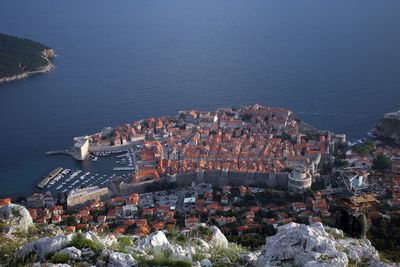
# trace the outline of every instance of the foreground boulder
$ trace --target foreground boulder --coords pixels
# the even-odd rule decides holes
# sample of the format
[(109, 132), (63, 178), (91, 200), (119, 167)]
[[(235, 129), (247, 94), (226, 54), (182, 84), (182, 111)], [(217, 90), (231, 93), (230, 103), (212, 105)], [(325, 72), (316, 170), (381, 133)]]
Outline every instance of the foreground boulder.
[(93, 241), (103, 247), (109, 247), (117, 243), (118, 242), (117, 238), (113, 235), (111, 234), (103, 236), (98, 236), (96, 233), (92, 232), (86, 232), (82, 234), (83, 239), (84, 238)]
[(52, 254), (57, 252), (66, 246), (72, 240), (71, 236), (67, 235), (60, 235), (53, 237), (47, 237), (43, 238), (30, 242), (26, 244), (21, 248), (17, 252), (17, 257), (24, 258), (29, 255), (33, 255), (34, 261), (44, 261), (48, 255)]
[(13, 233), (19, 230), (26, 231), (33, 222), (29, 212), (25, 207), (15, 204), (9, 204), (0, 208), (0, 219), (8, 225), (9, 226), (2, 230), (8, 233)]
[(158, 231), (156, 232), (151, 234), (141, 239), (137, 240), (136, 245), (142, 249), (146, 251), (149, 251), (156, 248), (161, 248), (165, 246), (170, 246), (170, 244), (164, 233), (162, 231)]
[(109, 260), (108, 267), (126, 267), (137, 266), (138, 264), (136, 260), (129, 254), (122, 253), (118, 252), (114, 252), (109, 255)]
[(256, 253), (251, 252), (248, 252), (241, 254), (239, 257), (240, 262), (246, 266), (250, 266), (254, 265), (257, 261), (258, 257), (256, 254)]
[(228, 245), (228, 241), (224, 234), (221, 232), (219, 228), (215, 226), (211, 226), (212, 235), (211, 237), (210, 244), (215, 247), (227, 247)]
[(68, 247), (59, 251), (59, 253), (65, 254), (68, 255), (69, 259), (76, 260), (81, 260), (81, 256), (82, 254), (81, 250), (78, 249), (74, 247)]
[(305, 266), (309, 267), (314, 266), (348, 266), (349, 262), (356, 264), (365, 264), (368, 266), (391, 266), (380, 262), (378, 253), (368, 240), (361, 240), (344, 237), (343, 232), (336, 229), (326, 228), (321, 224), (317, 223), (310, 226), (295, 223), (291, 223), (279, 227), (276, 235), (267, 238), (266, 243), (258, 259), (257, 265), (261, 267), (270, 266), (270, 267), (279, 266)]

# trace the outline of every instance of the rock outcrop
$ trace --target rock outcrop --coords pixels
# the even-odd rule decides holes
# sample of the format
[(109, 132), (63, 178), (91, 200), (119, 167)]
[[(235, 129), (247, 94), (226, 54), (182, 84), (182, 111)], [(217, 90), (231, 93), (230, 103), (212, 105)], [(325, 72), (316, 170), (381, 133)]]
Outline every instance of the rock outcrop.
[[(169, 266), (185, 266), (200, 267), (223, 266), (271, 267), (280, 266), (303, 266), (307, 267), (330, 266), (368, 266), (387, 267), (392, 265), (380, 261), (378, 252), (367, 239), (355, 239), (346, 237), (341, 230), (325, 227), (319, 223), (309, 226), (295, 223), (279, 226), (276, 235), (267, 238), (266, 242), (261, 251), (247, 251), (233, 243), (229, 243), (223, 233), (216, 226), (206, 227), (205, 231), (192, 231), (179, 233), (187, 237), (183, 244), (181, 238), (179, 242), (172, 237), (169, 241), (163, 231), (158, 231), (142, 238), (138, 238), (134, 243), (122, 242), (112, 235), (100, 236), (91, 232), (81, 234), (82, 242), (78, 247), (73, 247), (71, 242), (74, 235), (60, 235), (53, 237), (46, 237), (26, 244), (19, 249), (14, 256), (17, 259), (30, 259), (39, 264), (44, 263), (47, 267), (49, 258), (56, 253), (68, 255), (68, 264), (72, 266), (102, 266), (115, 267), (152, 266), (158, 262), (164, 262)], [(93, 241), (103, 246), (102, 252), (86, 246), (85, 239)], [(131, 237), (130, 241), (137, 238)]]
[(5, 232), (9, 233), (13, 233), (17, 231), (18, 230), (26, 231), (33, 222), (29, 212), (25, 207), (15, 204), (9, 204), (0, 208), (0, 219), (8, 225), (8, 227), (6, 227)]
[(109, 259), (108, 267), (128, 267), (137, 266), (138, 264), (137, 262), (131, 255), (123, 253), (117, 252), (115, 252), (110, 254)]
[(384, 115), (384, 116), (375, 126), (373, 130), (373, 134), (377, 137), (381, 139), (389, 140), (398, 145), (400, 145), (400, 111), (389, 113), (388, 113)]
[(279, 266), (305, 266), (309, 267), (314, 266), (348, 266), (349, 263), (360, 264), (365, 264), (368, 266), (390, 266), (390, 265), (380, 262), (378, 253), (368, 240), (362, 240), (345, 237), (342, 231), (336, 229), (326, 228), (321, 224), (317, 223), (310, 226), (295, 223), (279, 226), (277, 234), (266, 239), (266, 243), (258, 259), (257, 265), (261, 267), (270, 266), (270, 267)]
[(227, 247), (228, 245), (228, 241), (224, 234), (221, 232), (219, 228), (215, 226), (211, 226), (212, 236), (210, 242), (210, 243), (212, 246), (221, 247)]
[(170, 246), (170, 244), (164, 233), (162, 231), (158, 231), (156, 232), (151, 234), (141, 239), (137, 240), (136, 245), (142, 249), (146, 251), (148, 251), (166, 246)]
[(96, 233), (91, 232), (87, 232), (82, 234), (83, 238), (94, 241), (96, 243), (103, 247), (109, 247), (117, 243), (117, 238), (113, 235), (111, 234), (103, 236), (102, 237), (97, 235)]
[(74, 247), (68, 247), (63, 249), (62, 250), (58, 252), (61, 253), (65, 254), (69, 256), (69, 259), (76, 260), (80, 260), (82, 255), (82, 251)]
[(17, 257), (24, 258), (29, 255), (33, 255), (34, 259), (37, 261), (44, 261), (48, 255), (55, 253), (59, 251), (67, 245), (73, 238), (69, 235), (60, 235), (53, 237), (47, 237), (43, 238), (30, 242), (26, 244), (21, 248), (17, 252)]

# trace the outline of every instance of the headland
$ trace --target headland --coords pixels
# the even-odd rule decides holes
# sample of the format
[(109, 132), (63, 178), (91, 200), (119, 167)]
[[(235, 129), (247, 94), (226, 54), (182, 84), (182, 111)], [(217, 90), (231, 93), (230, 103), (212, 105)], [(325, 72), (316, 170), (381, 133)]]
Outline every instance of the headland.
[(55, 52), (50, 48), (40, 43), (28, 39), (24, 39), (3, 34), (0, 34), (0, 83), (8, 82), (29, 77), (36, 74), (43, 74), (52, 70), (55, 66), (50, 62), (55, 56)]

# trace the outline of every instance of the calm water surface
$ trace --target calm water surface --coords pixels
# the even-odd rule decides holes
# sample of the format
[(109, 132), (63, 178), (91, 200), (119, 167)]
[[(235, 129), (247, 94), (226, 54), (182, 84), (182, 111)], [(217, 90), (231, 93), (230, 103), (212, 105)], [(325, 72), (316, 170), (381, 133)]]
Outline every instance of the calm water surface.
[(266, 105), (287, 107), (295, 111), (299, 117), (317, 127), (345, 133), (352, 138), (362, 137), (383, 113), (400, 109), (400, 0), (341, 0), (335, 1), (303, 0), (252, 0), (123, 0), (117, 1), (95, 0), (44, 0), (40, 1), (2, 0), (0, 4), (0, 32), (30, 38), (51, 46), (57, 53), (56, 70), (49, 74), (34, 77), (0, 86), (0, 196), (7, 195), (17, 196), (31, 193), (36, 182), (51, 169), (58, 166), (91, 168), (77, 163), (67, 157), (44, 157), (44, 151), (64, 148), (71, 145), (72, 137), (95, 132), (106, 126), (112, 126), (138, 119), (175, 113), (180, 110), (191, 108), (208, 110), (223, 106), (235, 106), (257, 102)]

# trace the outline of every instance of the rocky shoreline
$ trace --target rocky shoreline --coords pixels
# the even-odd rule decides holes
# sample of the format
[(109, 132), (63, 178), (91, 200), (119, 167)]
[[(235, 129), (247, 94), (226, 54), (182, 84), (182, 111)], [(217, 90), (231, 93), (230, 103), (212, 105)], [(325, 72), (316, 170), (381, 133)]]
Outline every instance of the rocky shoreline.
[(398, 112), (393, 112), (385, 114), (383, 118), (377, 123), (372, 131), (372, 134), (378, 138), (384, 141), (388, 141), (395, 144), (396, 145), (400, 145), (400, 111), (396, 111)]
[(17, 80), (22, 79), (38, 74), (43, 74), (47, 73), (51, 71), (55, 68), (51, 61), (51, 60), (55, 58), (55, 53), (53, 49), (46, 49), (42, 51), (42, 57), (47, 60), (47, 65), (43, 66), (40, 67), (33, 71), (29, 71), (18, 74), (13, 76), (0, 78), (0, 84)]

